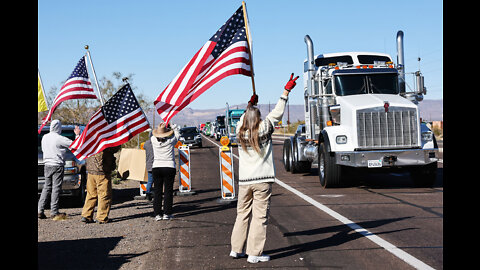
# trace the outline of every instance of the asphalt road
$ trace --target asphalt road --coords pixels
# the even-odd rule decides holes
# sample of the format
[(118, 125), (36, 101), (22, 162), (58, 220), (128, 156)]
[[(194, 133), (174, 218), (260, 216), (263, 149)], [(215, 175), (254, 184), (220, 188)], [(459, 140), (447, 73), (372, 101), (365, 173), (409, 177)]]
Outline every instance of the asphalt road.
[[(211, 138), (203, 136), (203, 148), (191, 148), (191, 169), (192, 189), (197, 194), (190, 196), (175, 196), (173, 209), (175, 218), (168, 221), (154, 221), (152, 205), (144, 200), (134, 200), (133, 196), (138, 195), (138, 181), (132, 186), (114, 187), (114, 200), (110, 217), (112, 221), (105, 225), (80, 223), (81, 206), (60, 205), (70, 218), (64, 221), (38, 220), (38, 269), (241, 269), (248, 268), (267, 269), (443, 269), (443, 162), (438, 163), (438, 176), (434, 188), (415, 188), (407, 173), (361, 173), (356, 176), (351, 186), (332, 189), (322, 189), (319, 183), (317, 169), (313, 168), (309, 173), (292, 174), (284, 170), (281, 160), (283, 139), (275, 137), (273, 141), (277, 182), (273, 186), (270, 215), (264, 252), (272, 257), (269, 262), (250, 264), (244, 259), (229, 258), (231, 233), (236, 215), (236, 203), (221, 203), (219, 167), (219, 143)], [(238, 149), (233, 146), (235, 175), (238, 180)], [(174, 187), (178, 189), (178, 173)]]
[[(228, 256), (230, 249), (230, 236), (236, 214), (235, 204), (222, 204), (217, 201), (220, 197), (220, 186), (218, 158), (218, 142), (204, 136), (204, 148), (191, 150), (192, 186), (197, 195), (186, 197), (177, 197), (175, 203), (176, 219), (165, 223), (164, 227), (158, 233), (156, 240), (151, 241), (149, 259), (142, 269), (235, 269), (249, 267), (287, 269), (430, 269), (443, 269), (443, 165), (439, 162), (438, 178), (434, 188), (414, 188), (408, 174), (394, 173), (360, 174), (349, 188), (322, 189), (319, 183), (317, 169), (313, 167), (310, 173), (294, 174), (285, 171), (281, 162), (282, 139), (274, 139), (274, 154), (277, 182), (273, 188), (267, 238), (264, 252), (272, 257), (270, 262), (250, 264), (244, 259), (232, 259)], [(234, 146), (234, 165), (238, 173), (238, 151)]]

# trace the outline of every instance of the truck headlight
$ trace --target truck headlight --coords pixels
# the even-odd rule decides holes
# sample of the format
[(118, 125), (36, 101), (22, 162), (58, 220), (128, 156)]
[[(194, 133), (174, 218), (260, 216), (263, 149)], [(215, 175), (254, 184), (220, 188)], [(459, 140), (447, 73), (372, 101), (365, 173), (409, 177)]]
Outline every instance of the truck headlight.
[(334, 106), (330, 106), (329, 109), (330, 117), (332, 120), (333, 125), (340, 125), (340, 105), (332, 105)]
[(65, 167), (75, 167), (76, 165), (76, 164), (75, 160), (66, 160), (65, 163)]
[(428, 132), (422, 132), (421, 137), (423, 142), (424, 141), (432, 141), (433, 139), (433, 133), (430, 131), (426, 131)]
[(347, 136), (345, 135), (340, 135), (336, 137), (336, 143), (339, 144), (346, 144), (347, 142)]
[(73, 160), (67, 160), (66, 162), (65, 160), (64, 173), (65, 174), (76, 174), (78, 172), (78, 168), (76, 166), (76, 162)]

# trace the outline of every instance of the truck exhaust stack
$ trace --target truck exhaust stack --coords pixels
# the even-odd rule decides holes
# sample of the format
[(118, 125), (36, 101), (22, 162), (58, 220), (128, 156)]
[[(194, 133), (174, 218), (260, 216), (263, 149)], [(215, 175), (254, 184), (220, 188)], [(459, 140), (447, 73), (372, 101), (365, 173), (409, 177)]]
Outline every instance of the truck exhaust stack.
[(403, 94), (406, 92), (405, 83), (405, 72), (404, 51), (403, 40), (404, 34), (401, 30), (397, 32), (397, 63), (399, 67), (398, 69), (399, 71), (399, 81), (400, 93)]

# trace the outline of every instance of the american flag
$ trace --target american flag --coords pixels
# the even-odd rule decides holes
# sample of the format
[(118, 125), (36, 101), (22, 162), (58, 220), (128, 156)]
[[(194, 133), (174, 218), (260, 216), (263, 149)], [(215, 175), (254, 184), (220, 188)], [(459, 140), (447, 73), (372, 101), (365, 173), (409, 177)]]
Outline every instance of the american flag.
[(214, 84), (224, 78), (231, 75), (240, 74), (248, 76), (252, 76), (251, 62), (249, 55), (249, 48), (243, 12), (242, 5), (227, 21), (204, 45), (169, 84), (157, 98), (154, 102), (156, 109), (160, 115), (164, 122), (168, 123), (172, 117), (193, 101)]
[(149, 128), (149, 124), (129, 84), (126, 84), (111, 97), (91, 118), (81, 135), (70, 145), (70, 149), (77, 159), (82, 160), (103, 150), (106, 148), (120, 145), (126, 142), (139, 133), (143, 132)]
[(47, 122), (51, 120), (52, 115), (56, 108), (61, 102), (72, 99), (96, 99), (97, 97), (95, 94), (89, 78), (86, 66), (85, 57), (87, 56), (83, 56), (78, 63), (74, 69), (70, 76), (66, 81), (55, 98), (53, 104), (50, 109), (48, 113), (42, 120), (42, 124), (38, 131), (39, 134)]

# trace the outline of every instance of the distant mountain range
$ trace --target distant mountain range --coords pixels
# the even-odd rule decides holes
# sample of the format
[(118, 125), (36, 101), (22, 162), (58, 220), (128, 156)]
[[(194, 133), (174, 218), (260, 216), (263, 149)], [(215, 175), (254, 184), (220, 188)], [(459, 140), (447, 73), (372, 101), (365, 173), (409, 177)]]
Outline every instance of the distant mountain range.
[[(183, 126), (197, 126), (208, 121), (214, 121), (217, 115), (224, 115), (226, 108), (210, 109), (203, 110), (201, 109), (193, 109), (187, 107), (172, 118), (171, 122)], [(421, 118), (426, 121), (443, 121), (443, 99), (437, 100), (430, 100), (426, 99), (419, 103), (420, 115)], [(283, 118), (283, 122), (286, 123), (289, 116), (289, 118), (291, 123), (304, 120), (303, 105), (299, 104), (300, 105), (289, 105), (286, 109)], [(148, 111), (146, 111), (147, 117), (152, 125), (158, 125), (162, 120), (156, 112), (154, 120), (152, 109)], [(274, 108), (275, 104), (258, 104), (263, 118)], [(246, 108), (247, 103), (242, 103), (244, 104), (232, 105), (231, 104), (230, 109), (235, 109), (237, 108), (242, 109)]]

